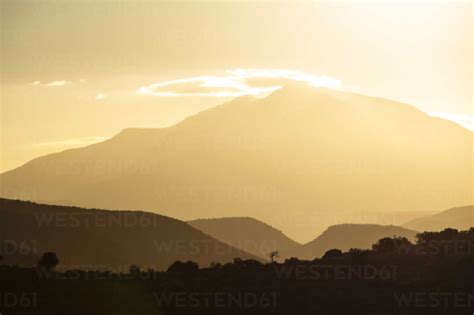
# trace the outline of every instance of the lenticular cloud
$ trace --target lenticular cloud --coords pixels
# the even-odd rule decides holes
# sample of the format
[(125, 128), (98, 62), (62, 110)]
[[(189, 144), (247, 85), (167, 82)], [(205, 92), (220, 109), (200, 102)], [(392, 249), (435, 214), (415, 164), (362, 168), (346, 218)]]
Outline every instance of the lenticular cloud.
[(158, 96), (194, 96), (217, 97), (236, 97), (246, 95), (258, 96), (267, 94), (280, 88), (286, 83), (293, 81), (301, 82), (316, 87), (324, 87), (336, 89), (341, 87), (341, 81), (324, 75), (316, 75), (298, 71), (282, 69), (233, 69), (227, 70), (225, 75), (219, 76), (202, 76), (155, 83), (147, 86), (141, 87), (136, 91), (140, 94)]

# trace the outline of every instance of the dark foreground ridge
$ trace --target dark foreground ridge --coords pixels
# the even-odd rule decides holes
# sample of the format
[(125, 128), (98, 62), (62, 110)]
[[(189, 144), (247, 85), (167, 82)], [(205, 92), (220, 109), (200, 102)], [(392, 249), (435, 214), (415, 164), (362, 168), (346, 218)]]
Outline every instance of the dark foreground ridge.
[(92, 314), (130, 314), (345, 314), (472, 314), (474, 307), (474, 227), (467, 231), (448, 229), (441, 232), (425, 232), (418, 235), (415, 245), (405, 238), (382, 238), (369, 250), (351, 249), (344, 253), (337, 249), (329, 250), (322, 258), (311, 261), (303, 261), (293, 258), (280, 263), (262, 263), (258, 261), (237, 259), (225, 264), (215, 263), (200, 269), (198, 264), (190, 261), (173, 263), (166, 272), (149, 269), (143, 270), (133, 264), (127, 272), (114, 273), (106, 271), (55, 270), (56, 263), (62, 264), (54, 253), (44, 253), (36, 268), (24, 268), (8, 265), (0, 265), (0, 311), (4, 314)]
[(96, 269), (119, 271), (127, 270), (132, 263), (142, 266), (148, 266), (157, 270), (165, 270), (176, 260), (191, 260), (207, 266), (212, 262), (231, 262), (236, 256), (245, 259), (258, 259), (257, 257), (232, 247), (205, 234), (182, 221), (157, 214), (140, 211), (114, 211), (39, 204), (14, 200), (0, 199), (0, 255), (3, 254), (5, 263), (23, 266), (33, 266), (38, 261), (40, 253), (54, 251), (61, 259), (61, 265), (72, 266), (85, 270)]

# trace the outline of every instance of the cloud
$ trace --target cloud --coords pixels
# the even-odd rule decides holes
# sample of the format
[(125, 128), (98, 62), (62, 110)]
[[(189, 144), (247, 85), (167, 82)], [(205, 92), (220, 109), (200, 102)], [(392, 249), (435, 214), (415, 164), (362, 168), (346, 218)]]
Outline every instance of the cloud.
[(472, 115), (462, 114), (458, 114), (443, 112), (430, 112), (429, 115), (433, 117), (443, 118), (444, 119), (449, 120), (458, 124), (469, 130), (474, 131), (474, 116)]
[(95, 99), (99, 101), (104, 99), (108, 96), (102, 93), (98, 93), (95, 97)]
[(53, 141), (38, 143), (34, 144), (35, 147), (41, 147), (56, 148), (60, 148), (65, 149), (75, 147), (80, 147), (96, 143), (101, 142), (108, 139), (107, 137), (95, 136), (89, 136), (91, 137), (86, 137), (69, 139), (63, 140)]
[(46, 86), (62, 86), (67, 85), (72, 83), (69, 81), (61, 80), (59, 81), (53, 81), (49, 83), (46, 84)]
[(56, 87), (68, 85), (73, 83), (71, 81), (63, 80), (56, 80), (58, 81), (53, 81), (45, 83), (43, 83), (40, 81), (35, 81), (31, 83), (32, 85), (37, 86), (54, 87)]
[(138, 94), (169, 97), (180, 96), (230, 97), (236, 97), (246, 95), (252, 95), (257, 96), (267, 94), (280, 88), (287, 83), (291, 81), (295, 81), (302, 82), (315, 87), (325, 87), (337, 89), (341, 87), (341, 81), (324, 75), (317, 75), (298, 71), (283, 69), (232, 69), (226, 71), (226, 75), (218, 76), (202, 76), (155, 83), (147, 86), (140, 87), (137, 91)]

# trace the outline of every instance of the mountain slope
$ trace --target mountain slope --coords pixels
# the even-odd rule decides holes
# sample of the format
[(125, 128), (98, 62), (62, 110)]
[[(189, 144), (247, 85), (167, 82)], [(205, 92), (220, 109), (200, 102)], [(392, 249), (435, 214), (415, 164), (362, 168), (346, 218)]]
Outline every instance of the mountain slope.
[(409, 222), (403, 225), (403, 226), (411, 229), (415, 229), (421, 231), (440, 231), (446, 228), (452, 228), (460, 230), (468, 230), (472, 227), (474, 227), (474, 206), (472, 205), (470, 206), (458, 207), (449, 209), (437, 214), (416, 219)]
[(267, 259), (270, 252), (276, 250), (285, 251), (302, 245), (290, 239), (280, 231), (262, 222), (252, 218), (246, 217), (240, 217), (236, 218), (200, 219), (187, 222), (192, 226), (200, 230), (218, 240), (249, 253)]
[(62, 266), (81, 266), (86, 269), (100, 269), (106, 267), (127, 271), (130, 265), (149, 266), (155, 269), (164, 269), (177, 260), (185, 261), (192, 260), (197, 262), (202, 266), (207, 266), (212, 262), (227, 262), (236, 257), (246, 259), (255, 257), (216, 240), (181, 221), (160, 215), (139, 211), (115, 211), (44, 205), (13, 200), (0, 199), (0, 242), (2, 246), (5, 263), (11, 263), (22, 259), (33, 264), (43, 252), (52, 251), (57, 253)]
[(385, 226), (369, 224), (341, 224), (330, 227), (314, 240), (298, 248), (281, 253), (285, 258), (293, 257), (297, 257), (301, 259), (311, 259), (322, 257), (329, 249), (339, 249), (343, 251), (347, 251), (351, 248), (368, 249), (380, 239), (386, 237), (400, 236), (408, 239), (414, 243), (415, 237), (418, 232), (400, 227), (396, 226)]
[[(19, 168), (0, 175), (1, 195), (10, 198), (110, 209), (144, 209), (187, 220), (203, 217), (252, 216), (279, 227), (295, 239), (310, 239), (329, 225), (347, 222), (364, 222), (383, 223), (384, 214), (400, 211), (423, 211), (458, 204), (473, 204), (472, 155), (473, 133), (449, 121), (431, 117), (409, 105), (350, 93), (297, 85), (281, 89), (263, 99), (241, 98), (195, 115), (172, 127), (159, 129), (126, 129), (110, 140), (83, 148), (70, 150), (35, 159)], [(367, 217), (369, 212), (379, 214), (380, 221), (356, 220)]]

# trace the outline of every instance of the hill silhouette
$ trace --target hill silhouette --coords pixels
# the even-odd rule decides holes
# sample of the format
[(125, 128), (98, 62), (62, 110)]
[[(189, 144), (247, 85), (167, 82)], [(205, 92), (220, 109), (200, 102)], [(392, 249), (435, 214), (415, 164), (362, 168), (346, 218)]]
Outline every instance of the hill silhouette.
[(269, 259), (268, 253), (272, 251), (279, 251), (280, 259), (295, 257), (299, 259), (309, 259), (320, 258), (327, 251), (335, 248), (346, 251), (352, 248), (364, 249), (368, 249), (380, 239), (386, 237), (404, 237), (413, 243), (418, 232), (397, 226), (389, 225), (385, 226), (372, 224), (343, 224), (330, 226), (319, 236), (313, 240), (303, 245), (292, 240), (278, 230), (265, 223), (255, 219), (246, 217), (248, 218), (233, 218), (201, 219), (188, 222), (191, 225), (216, 239), (238, 248), (244, 251), (266, 259)]
[(209, 266), (211, 262), (224, 263), (239, 257), (243, 259), (256, 257), (216, 240), (200, 231), (181, 221), (168, 217), (140, 211), (114, 211), (45, 205), (6, 199), (0, 199), (0, 242), (5, 263), (17, 263), (25, 265), (36, 264), (39, 255), (45, 252), (55, 252), (60, 258), (60, 264), (71, 269), (75, 266), (80, 269), (108, 269), (127, 271), (131, 264), (161, 270), (168, 268), (172, 263), (178, 260), (186, 261), (192, 260), (203, 266)]
[(431, 117), (407, 104), (345, 92), (293, 84), (262, 99), (247, 97), (239, 98), (188, 118), (174, 126), (158, 129), (126, 129), (108, 141), (37, 158), (18, 168), (0, 175), (1, 197), (108, 209), (143, 209), (186, 220), (208, 217), (252, 216), (285, 230), (288, 235), (297, 240), (310, 239), (330, 225), (353, 221), (365, 222), (369, 212), (382, 213), (382, 219), (373, 223), (383, 223), (383, 214), (405, 211), (423, 211), (449, 207), (454, 204), (473, 204), (472, 159), (473, 133), (449, 121)]
[(328, 250), (335, 249), (339, 249), (343, 251), (347, 251), (352, 248), (364, 249), (368, 249), (380, 239), (387, 237), (404, 237), (413, 243), (418, 232), (400, 227), (396, 226), (385, 226), (370, 224), (341, 224), (330, 227), (314, 240), (301, 246), (288, 251), (282, 251), (281, 255), (288, 258), (293, 257), (310, 260), (322, 257)]
[(443, 230), (447, 228), (452, 228), (460, 230), (465, 230), (474, 227), (474, 207), (472, 204), (471, 206), (457, 207), (446, 210), (434, 215), (422, 217), (411, 221), (403, 225), (403, 226), (411, 229), (415, 229), (421, 231), (439, 231)]
[(275, 228), (265, 223), (253, 218), (245, 217), (236, 217), (234, 218), (199, 219), (197, 220), (189, 221), (188, 224), (219, 240), (244, 251), (268, 260), (268, 254), (273, 251), (286, 251), (302, 245), (297, 243)]

